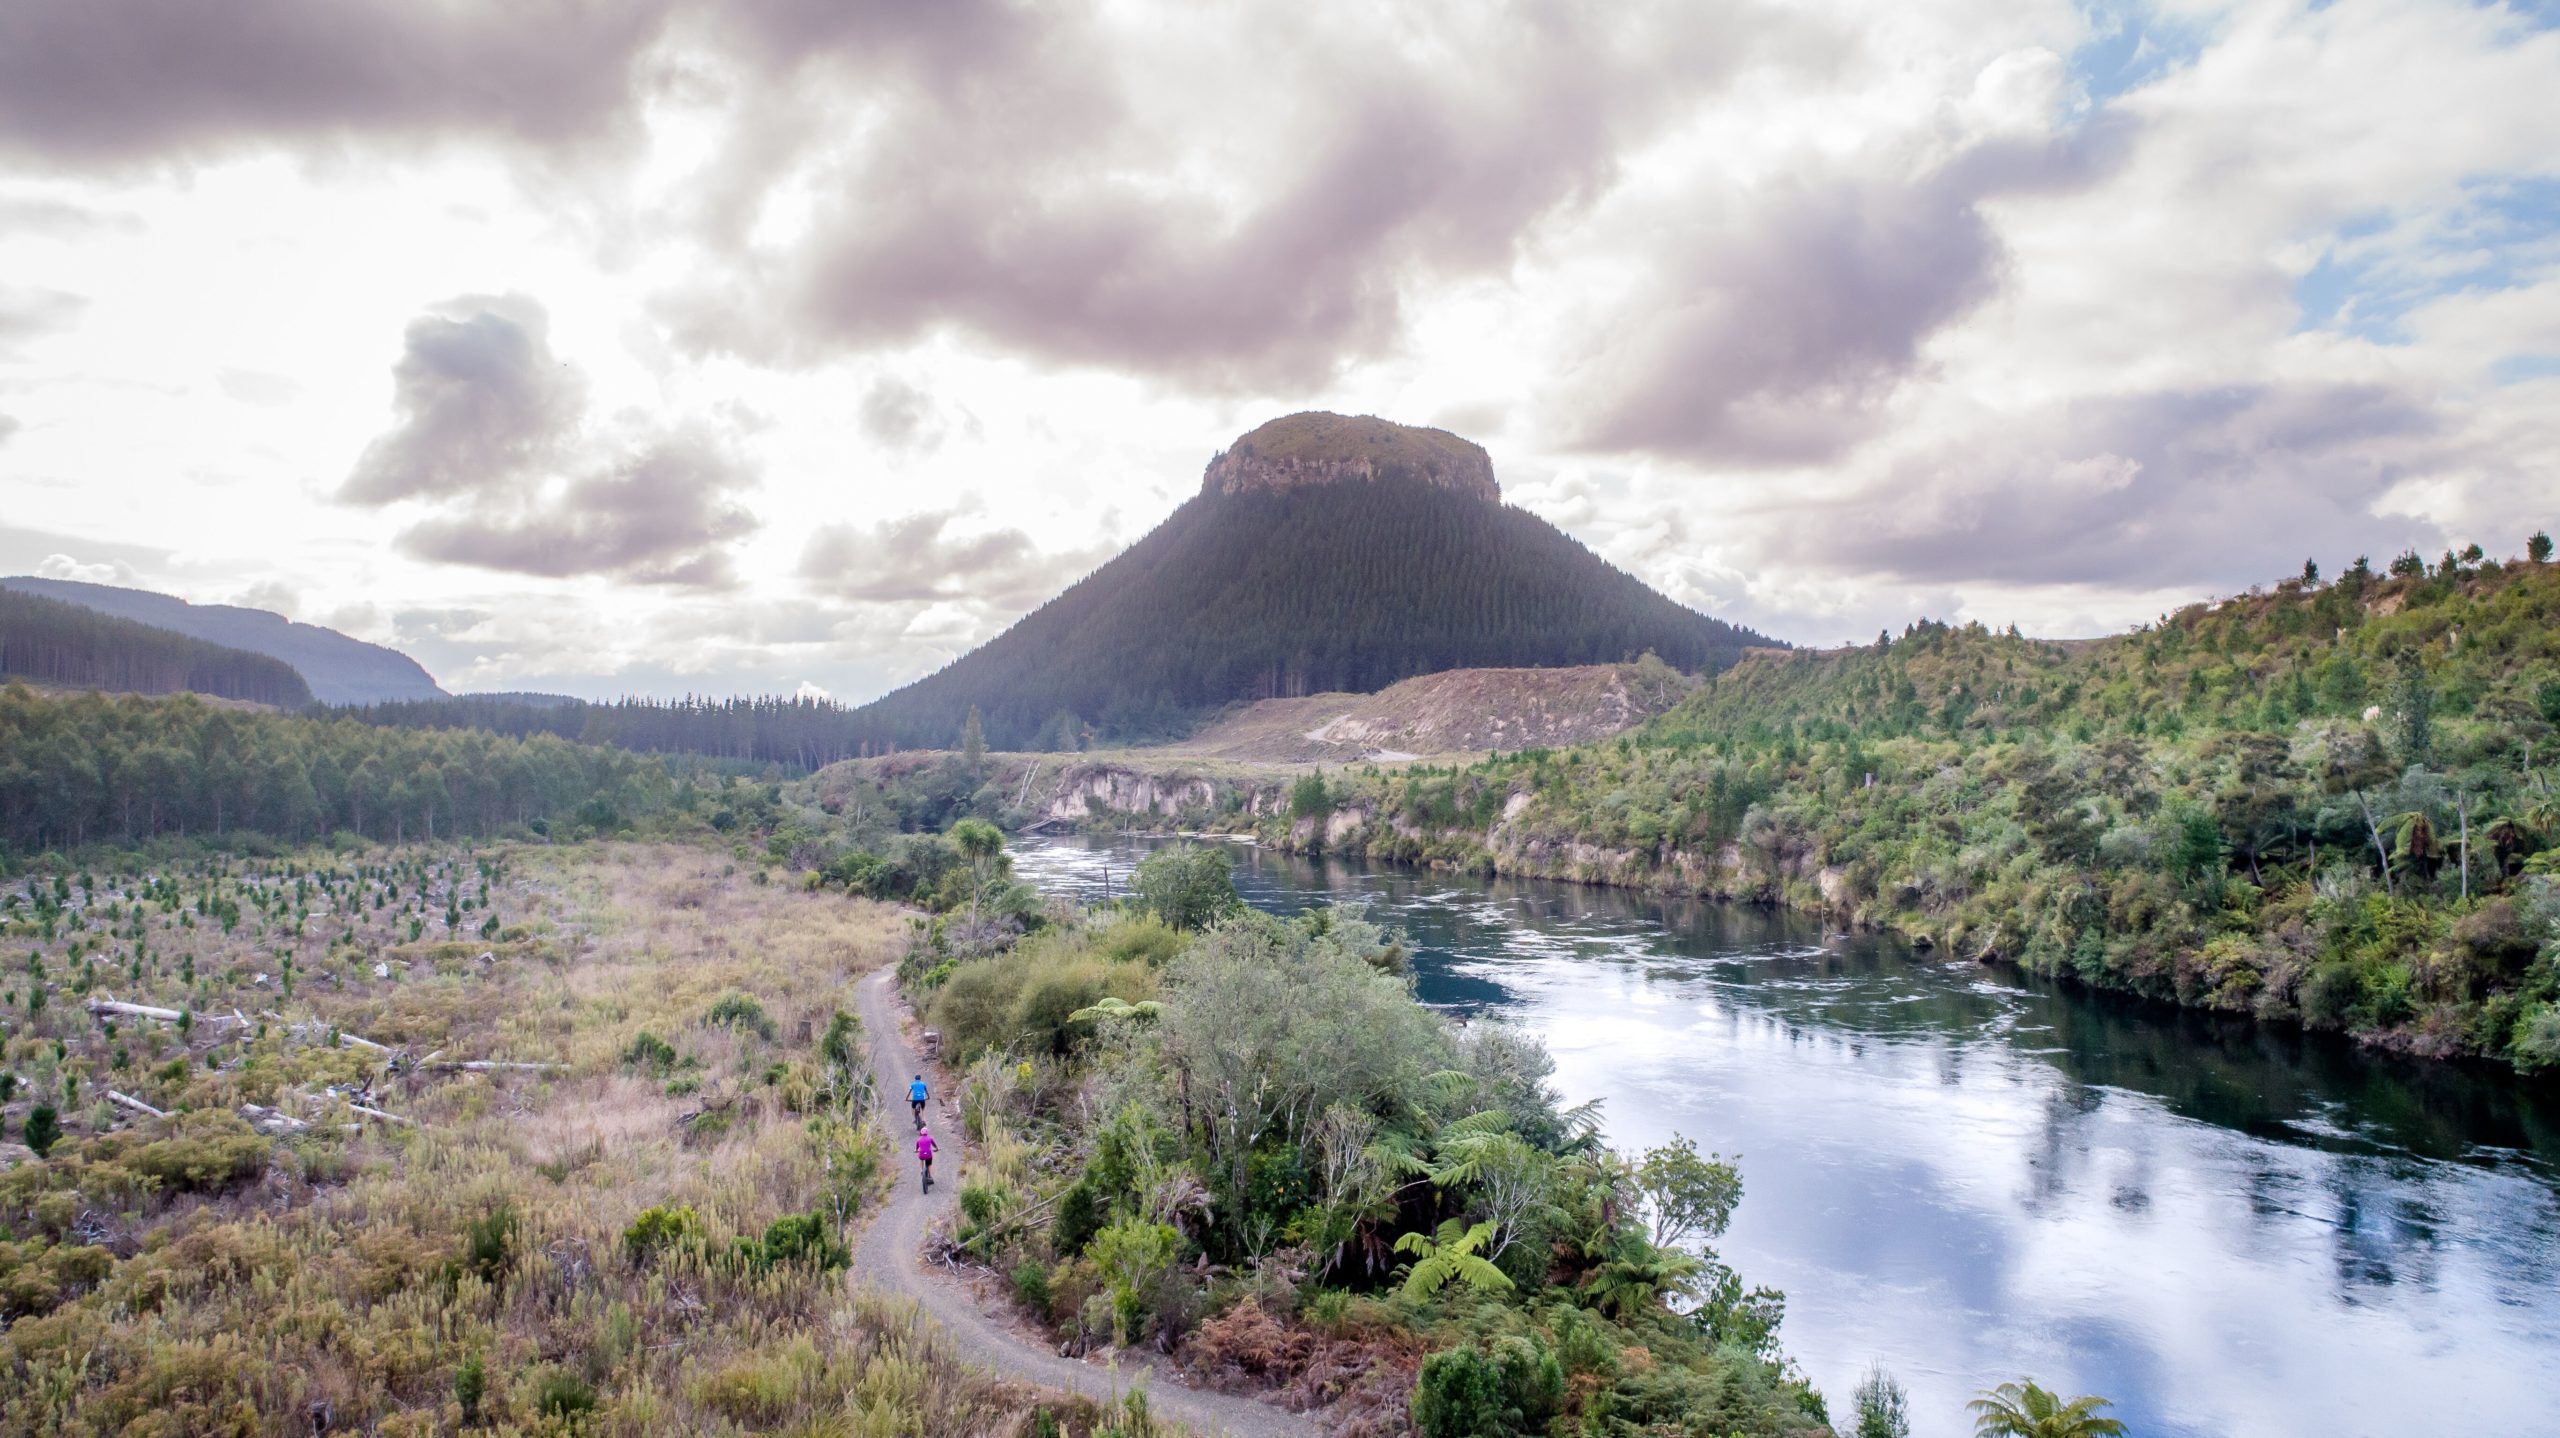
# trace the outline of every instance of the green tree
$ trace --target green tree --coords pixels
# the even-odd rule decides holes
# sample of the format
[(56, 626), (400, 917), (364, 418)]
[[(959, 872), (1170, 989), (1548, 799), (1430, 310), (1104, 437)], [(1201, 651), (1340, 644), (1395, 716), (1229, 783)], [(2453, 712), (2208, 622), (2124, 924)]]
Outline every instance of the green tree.
[(2097, 1416), (2099, 1410), (2113, 1406), (2109, 1400), (2091, 1395), (2065, 1400), (2028, 1380), (1999, 1385), (1967, 1405), (1975, 1415), (1975, 1438), (2108, 1438), (2128, 1432), (2121, 1420)]
[(1242, 907), (1232, 882), (1232, 861), (1223, 847), (1180, 844), (1156, 850), (1138, 865), (1131, 879), (1131, 902), (1177, 929), (1199, 930)]
[(1647, 1152), (1635, 1170), (1652, 1224), (1653, 1243), (1665, 1247), (1682, 1247), (1693, 1240), (1704, 1243), (1722, 1235), (1742, 1197), (1742, 1180), (1737, 1169), (1719, 1155), (1701, 1157), (1694, 1141), (1675, 1134), (1670, 1142)]
[(986, 752), (986, 742), (983, 721), (977, 705), (969, 708), (963, 727), (961, 745), (963, 757), (969, 770), (974, 774), (983, 769)]
[(50, 1104), (36, 1105), (29, 1113), (23, 1128), (23, 1143), (39, 1157), (46, 1156), (62, 1135), (57, 1110)]
[(1871, 1364), (1853, 1393), (1852, 1404), (1856, 1417), (1852, 1438), (1909, 1438), (1910, 1430), (1907, 1395), (1902, 1385), (1879, 1364)]
[(2548, 562), (2553, 552), (2553, 541), (2549, 533), (2538, 531), (2528, 539), (2526, 549), (2528, 560), (2537, 565)]
[(2402, 759), (2408, 764), (2424, 766), (2432, 759), (2434, 695), (2423, 661), (2412, 654), (2404, 656), (2399, 665), (2393, 696), (2394, 708), (2398, 717)]
[(1314, 819), (1320, 822), (1329, 816), (1332, 810), (1332, 803), (1320, 769), (1301, 777), (1293, 786), (1291, 793), (1291, 815), (1293, 819)]

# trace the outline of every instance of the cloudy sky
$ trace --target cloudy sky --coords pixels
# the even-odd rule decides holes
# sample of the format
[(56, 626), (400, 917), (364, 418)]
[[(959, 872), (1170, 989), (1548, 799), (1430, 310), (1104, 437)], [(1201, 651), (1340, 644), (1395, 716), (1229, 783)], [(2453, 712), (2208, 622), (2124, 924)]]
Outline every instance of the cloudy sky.
[(2418, 0), (2070, 5), (2039, 0), (1880, 0), (1830, 4), (1009, 4), (999, 0), (0, 0), (0, 573), (41, 571), (268, 607), (409, 649), (449, 687), (609, 693), (819, 689), (861, 699), (939, 665), (1143, 533), (1193, 490), (1212, 451), (1272, 414), (1317, 407), (1449, 426), (1487, 445), (1507, 494), (1683, 601), (1798, 642), (1839, 642), (1925, 614), (2092, 634), (2299, 568), (2473, 540), (2507, 554), (2560, 509), (2560, 4)]

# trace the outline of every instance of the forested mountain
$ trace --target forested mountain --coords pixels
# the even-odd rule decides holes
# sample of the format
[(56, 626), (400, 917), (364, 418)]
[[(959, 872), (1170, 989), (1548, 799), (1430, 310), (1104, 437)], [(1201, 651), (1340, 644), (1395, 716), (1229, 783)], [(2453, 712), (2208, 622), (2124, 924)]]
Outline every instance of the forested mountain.
[(1766, 639), (1674, 604), (1536, 516), (1501, 503), (1482, 450), (1453, 435), (1331, 415), (1298, 415), (1263, 426), (1212, 461), (1202, 491), (1136, 544), (978, 650), (858, 712), (903, 746), (953, 745), (971, 708), (981, 711), (987, 743), (1026, 748), (1085, 724), (1118, 739), (1177, 733), (1204, 711), (1231, 701), (1378, 689), (1416, 675), (1455, 668), (1562, 666), (1630, 660), (1649, 650), (1684, 671), (1716, 670)]
[(297, 709), (312, 702), (311, 692), (295, 668), (269, 656), (220, 645), (36, 595), (0, 590), (0, 679), (20, 678), (39, 683), (151, 695), (189, 692)]
[(2332, 584), (2306, 575), (2110, 639), (2064, 644), (1929, 622), (1849, 651), (1753, 656), (1632, 734), (1595, 746), (1519, 754), (1464, 768), (1333, 774), (1270, 828), (1275, 841), (1311, 843), (1310, 813), (1332, 817), (1336, 846), (1391, 857), (1788, 902), (1895, 929), (1948, 950), (2187, 1004), (2338, 1029), (2416, 1053), (2489, 1055), (2529, 1069), (2560, 1067), (2560, 595), (2549, 540), (2536, 534), (2524, 561), (2403, 555), (2381, 574), (2359, 561)]
[(27, 576), (0, 578), (0, 588), (39, 595), (196, 638), (282, 660), (300, 673), (319, 703), (348, 704), (439, 697), (444, 693), (416, 661), (398, 651), (356, 640), (332, 630), (291, 621), (268, 611), (225, 605), (196, 605), (171, 596), (125, 588)]
[(330, 718), (225, 709), (192, 698), (45, 697), (15, 684), (0, 688), (0, 850), (28, 851), (174, 835), (254, 831), (288, 842), (341, 831), (389, 841), (494, 832), (504, 826), (565, 818), (600, 827), (667, 801), (672, 785), (665, 764), (615, 750), (572, 744), (546, 734), (523, 741), (471, 731), (417, 733)]

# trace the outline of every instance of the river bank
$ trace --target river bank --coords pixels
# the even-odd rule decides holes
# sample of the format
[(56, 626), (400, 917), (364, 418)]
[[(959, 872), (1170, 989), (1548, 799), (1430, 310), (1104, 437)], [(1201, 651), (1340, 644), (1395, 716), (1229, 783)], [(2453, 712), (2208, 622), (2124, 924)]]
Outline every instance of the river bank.
[[(1789, 1295), (1781, 1342), (1835, 1398), (1877, 1359), (1913, 1386), (1920, 1438), (1960, 1438), (1969, 1391), (2022, 1373), (2113, 1397), (2147, 1438), (2408, 1431), (2528, 1432), (2560, 1394), (2546, 1381), (2560, 1338), (2560, 1108), (2541, 1086), (2459, 1065), (2407, 1062), (2311, 1034), (1913, 954), (1887, 934), (1840, 931), (1799, 913), (1582, 884), (1480, 876), (1253, 846), (1235, 849), (1239, 892), (1272, 913), (1353, 901), (1408, 936), (1420, 998), (1527, 1027), (1554, 1053), (1566, 1102), (1603, 1098), (1613, 1141), (1642, 1146), (1682, 1133), (1737, 1158), (1747, 1186), (1724, 1252), (1737, 1269)], [(1120, 888), (1153, 838), (1060, 837), (1017, 842), (1019, 871), (1047, 891), (1089, 898)]]

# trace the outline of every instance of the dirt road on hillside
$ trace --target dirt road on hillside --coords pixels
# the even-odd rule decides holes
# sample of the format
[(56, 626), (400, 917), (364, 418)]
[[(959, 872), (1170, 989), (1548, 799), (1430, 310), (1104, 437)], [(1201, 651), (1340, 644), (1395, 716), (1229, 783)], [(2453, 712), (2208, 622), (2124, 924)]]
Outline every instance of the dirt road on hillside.
[(1236, 1438), (1312, 1438), (1323, 1431), (1313, 1420), (1258, 1401), (1184, 1387), (1172, 1373), (1146, 1367), (1110, 1369), (1064, 1357), (1021, 1336), (984, 1312), (957, 1278), (922, 1261), (922, 1250), (929, 1227), (954, 1208), (961, 1175), (959, 1123), (941, 1083), (927, 1117), (944, 1149), (937, 1160), (933, 1193), (921, 1193), (905, 1096), (910, 1076), (923, 1068), (905, 1036), (892, 972), (883, 970), (857, 985), (857, 1005), (871, 1043), (880, 1118), (891, 1139), (892, 1196), (871, 1221), (855, 1253), (856, 1278), (911, 1297), (943, 1325), (963, 1356), (1001, 1374), (1107, 1401), (1135, 1387), (1145, 1388), (1152, 1411), (1204, 1434)]

